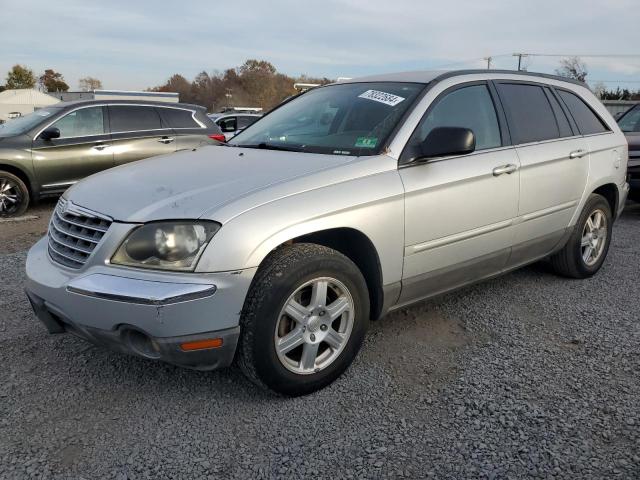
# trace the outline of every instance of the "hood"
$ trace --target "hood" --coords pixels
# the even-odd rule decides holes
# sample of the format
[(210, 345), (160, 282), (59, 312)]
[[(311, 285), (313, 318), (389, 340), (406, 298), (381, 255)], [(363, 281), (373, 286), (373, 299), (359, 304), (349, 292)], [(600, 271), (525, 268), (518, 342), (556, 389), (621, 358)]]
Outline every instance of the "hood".
[(214, 217), (216, 209), (237, 199), (270, 186), (347, 163), (354, 158), (340, 156), (216, 146), (208, 146), (192, 151), (188, 151), (152, 158), (113, 168), (89, 177), (73, 186), (64, 196), (78, 205), (109, 216), (118, 221), (135, 223), (163, 219), (198, 218), (207, 212), (214, 220), (225, 221)]

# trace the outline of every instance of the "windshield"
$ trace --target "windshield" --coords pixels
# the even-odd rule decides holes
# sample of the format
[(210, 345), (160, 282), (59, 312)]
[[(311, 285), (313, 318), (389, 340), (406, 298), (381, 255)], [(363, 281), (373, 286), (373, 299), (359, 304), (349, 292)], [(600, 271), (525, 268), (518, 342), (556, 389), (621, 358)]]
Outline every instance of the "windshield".
[(626, 112), (622, 117), (618, 119), (619, 126), (623, 132), (640, 132), (640, 106), (635, 106)]
[(340, 84), (314, 89), (281, 106), (240, 133), (229, 143), (234, 146), (344, 155), (374, 155), (380, 153), (387, 139), (402, 117), (426, 85), (411, 83), (377, 82), (379, 83), (360, 83)]
[(17, 135), (24, 133), (60, 111), (61, 107), (49, 107), (45, 108), (42, 108), (24, 116), (9, 120), (5, 123), (0, 125), (0, 137), (5, 137)]

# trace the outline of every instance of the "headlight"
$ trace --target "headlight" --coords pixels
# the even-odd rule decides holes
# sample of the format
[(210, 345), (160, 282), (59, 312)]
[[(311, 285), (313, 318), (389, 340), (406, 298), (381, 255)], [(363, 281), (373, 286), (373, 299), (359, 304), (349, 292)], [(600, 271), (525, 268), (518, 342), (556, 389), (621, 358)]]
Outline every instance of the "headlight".
[(166, 221), (146, 224), (139, 227), (132, 231), (113, 256), (110, 263), (114, 264), (155, 269), (187, 271), (193, 271), (202, 252), (210, 240), (220, 228), (220, 224), (209, 221)]

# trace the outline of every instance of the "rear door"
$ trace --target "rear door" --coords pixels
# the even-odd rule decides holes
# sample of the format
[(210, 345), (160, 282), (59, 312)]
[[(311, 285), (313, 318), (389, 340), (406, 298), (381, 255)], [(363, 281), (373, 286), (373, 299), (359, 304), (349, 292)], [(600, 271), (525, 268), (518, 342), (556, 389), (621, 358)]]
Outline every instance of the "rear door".
[(107, 121), (105, 108), (101, 106), (89, 106), (78, 108), (67, 113), (49, 126), (60, 129), (60, 137), (55, 139), (47, 140), (37, 137), (32, 142), (32, 155), (34, 167), (42, 189), (51, 192), (63, 190), (80, 179), (108, 168), (114, 166), (113, 152), (107, 127)]
[[(454, 86), (440, 94), (431, 105), (410, 139), (402, 154), (399, 172), (405, 188), (405, 250), (401, 302), (407, 302), (453, 288), (498, 272), (504, 267), (511, 251), (513, 237), (512, 224), (518, 210), (519, 176), (517, 155), (509, 140), (503, 115), (497, 104), (495, 95), (486, 81)], [(472, 129), (476, 138), (476, 149), (473, 153), (421, 161), (411, 161), (413, 147), (421, 143), (433, 129), (439, 127), (462, 127)]]
[(514, 227), (514, 247), (508, 266), (516, 266), (551, 252), (563, 237), (585, 189), (589, 170), (588, 146), (568, 117), (553, 90), (546, 85), (528, 82), (502, 81), (495, 84), (505, 110), (513, 142), (520, 161), (520, 199), (516, 223)]
[(203, 145), (215, 143), (208, 135), (220, 134), (220, 131), (211, 119), (207, 117), (203, 110), (173, 107), (167, 106), (160, 106), (156, 108), (162, 119), (163, 125), (172, 128), (176, 141), (176, 150), (182, 150), (196, 148)]
[(109, 105), (108, 109), (115, 165), (119, 165), (154, 156), (176, 152), (176, 141), (173, 129), (163, 125), (160, 116), (153, 105)]

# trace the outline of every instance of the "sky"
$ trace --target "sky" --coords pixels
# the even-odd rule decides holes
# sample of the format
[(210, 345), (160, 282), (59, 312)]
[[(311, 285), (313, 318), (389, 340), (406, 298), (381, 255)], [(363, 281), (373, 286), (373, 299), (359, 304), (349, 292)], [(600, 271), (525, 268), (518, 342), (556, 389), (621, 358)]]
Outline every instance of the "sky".
[[(30, 67), (39, 76), (47, 67), (61, 72), (73, 91), (78, 88), (78, 79), (88, 75), (99, 78), (106, 89), (138, 90), (164, 83), (172, 74), (179, 73), (191, 80), (200, 71), (214, 72), (241, 65), (247, 58), (267, 59), (280, 71), (292, 76), (349, 77), (396, 71), (486, 67), (484, 57), (494, 56), (492, 67), (514, 69), (518, 64), (513, 52), (559, 55), (581, 55), (589, 70), (588, 83), (605, 80), (608, 87), (640, 89), (640, 12), (636, 0), (439, 0), (336, 0), (306, 1), (258, 0), (166, 2), (142, 0), (78, 1), (0, 0), (0, 85), (11, 66), (17, 63)], [(559, 57), (534, 56), (523, 59), (530, 71), (553, 73), (558, 64)]]

